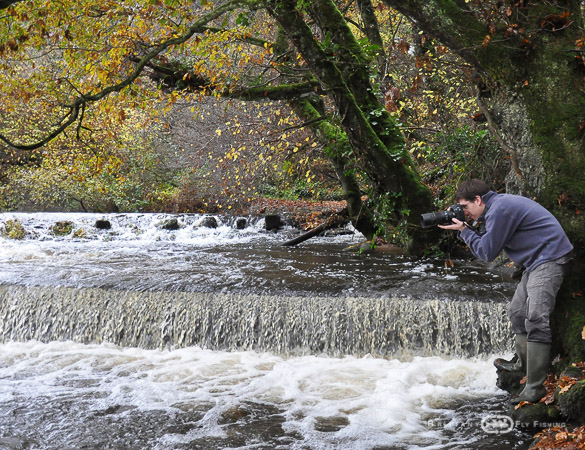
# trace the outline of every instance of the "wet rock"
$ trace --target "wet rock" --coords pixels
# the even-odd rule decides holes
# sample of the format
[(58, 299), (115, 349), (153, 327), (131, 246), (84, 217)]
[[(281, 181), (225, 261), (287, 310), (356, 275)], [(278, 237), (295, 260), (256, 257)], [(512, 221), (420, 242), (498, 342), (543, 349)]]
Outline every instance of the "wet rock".
[(501, 389), (506, 391), (510, 393), (512, 397), (517, 396), (522, 391), (523, 387), (520, 382), (525, 377), (525, 373), (521, 371), (512, 371), (496, 370), (497, 378), (496, 385)]
[(370, 240), (362, 243), (352, 245), (348, 247), (343, 250), (345, 252), (354, 252), (358, 253), (362, 255), (371, 254), (378, 254), (383, 253), (393, 255), (402, 255), (406, 254), (405, 250), (402, 248), (392, 244), (379, 244), (372, 246)]
[(52, 228), (52, 231), (55, 236), (63, 236), (68, 235), (72, 232), (74, 224), (70, 221), (59, 221), (54, 224)]
[(509, 409), (509, 415), (514, 421), (516, 428), (531, 430), (537, 430), (561, 425), (565, 423), (565, 422), (559, 410), (556, 406), (538, 402), (540, 403), (527, 404), (517, 409), (513, 406)]
[(356, 233), (353, 231), (348, 229), (340, 228), (336, 228), (338, 229), (327, 230), (323, 232), (323, 236), (326, 237), (333, 237), (349, 235), (353, 235)]
[(236, 229), (241, 230), (245, 229), (247, 225), (247, 220), (244, 218), (238, 218), (235, 223)]
[(316, 417), (315, 422), (315, 430), (323, 432), (336, 432), (349, 425), (349, 421), (347, 417), (341, 416), (332, 416), (328, 417)]
[(212, 228), (214, 229), (218, 227), (218, 223), (216, 218), (211, 216), (207, 216), (202, 219), (202, 220), (200, 225), (207, 228)]
[(177, 218), (172, 218), (172, 219), (168, 219), (162, 222), (160, 226), (163, 229), (171, 231), (180, 229), (180, 225)]
[(235, 422), (249, 415), (250, 415), (250, 411), (249, 411), (242, 406), (238, 405), (231, 408), (225, 411), (221, 416), (220, 423), (226, 423)]
[(277, 231), (283, 224), (280, 215), (273, 214), (271, 215), (266, 215), (265, 218), (265, 229), (268, 231)]
[(98, 229), (107, 230), (107, 229), (111, 229), (111, 224), (109, 220), (102, 219), (98, 219), (95, 223), (95, 227)]

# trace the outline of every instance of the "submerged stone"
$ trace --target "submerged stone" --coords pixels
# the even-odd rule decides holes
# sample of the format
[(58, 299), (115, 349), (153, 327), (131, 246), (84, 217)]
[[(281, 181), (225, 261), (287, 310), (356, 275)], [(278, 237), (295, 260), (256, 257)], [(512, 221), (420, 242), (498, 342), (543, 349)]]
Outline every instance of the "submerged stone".
[(323, 432), (336, 432), (344, 428), (349, 425), (349, 421), (347, 417), (341, 416), (333, 416), (329, 417), (315, 417), (315, 430)]

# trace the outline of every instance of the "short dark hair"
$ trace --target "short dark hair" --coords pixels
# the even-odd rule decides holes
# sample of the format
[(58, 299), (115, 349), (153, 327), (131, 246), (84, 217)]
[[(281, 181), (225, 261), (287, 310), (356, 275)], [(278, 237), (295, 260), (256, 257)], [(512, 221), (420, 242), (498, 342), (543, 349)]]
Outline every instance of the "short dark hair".
[(477, 195), (481, 197), (491, 190), (489, 187), (483, 180), (477, 179), (472, 179), (464, 181), (460, 184), (454, 196), (455, 201), (461, 200), (474, 201)]

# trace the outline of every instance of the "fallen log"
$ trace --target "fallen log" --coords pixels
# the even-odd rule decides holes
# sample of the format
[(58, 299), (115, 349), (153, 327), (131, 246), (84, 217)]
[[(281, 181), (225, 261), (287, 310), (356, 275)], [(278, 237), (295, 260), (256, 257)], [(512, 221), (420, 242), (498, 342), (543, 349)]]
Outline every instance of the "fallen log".
[(315, 236), (328, 229), (339, 227), (347, 222), (347, 210), (345, 209), (330, 216), (327, 220), (316, 227), (297, 237), (287, 241), (281, 244), (281, 246), (291, 246), (296, 245), (305, 241)]

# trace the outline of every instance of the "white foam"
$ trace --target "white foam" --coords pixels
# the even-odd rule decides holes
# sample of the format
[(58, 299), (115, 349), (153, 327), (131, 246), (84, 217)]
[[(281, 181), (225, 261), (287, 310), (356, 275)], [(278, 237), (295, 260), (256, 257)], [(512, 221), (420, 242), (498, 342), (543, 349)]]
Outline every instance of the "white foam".
[[(0, 344), (0, 406), (16, 397), (33, 402), (35, 397), (68, 396), (74, 398), (91, 396), (96, 399), (90, 407), (99, 411), (118, 405), (147, 410), (162, 410), (171, 415), (181, 405), (209, 404), (209, 408), (200, 421), (197, 428), (186, 435), (166, 434), (161, 443), (186, 442), (199, 436), (223, 436), (226, 430), (219, 420), (225, 412), (236, 406), (249, 402), (272, 405), (284, 411), (283, 430), (302, 435), (302, 444), (311, 448), (370, 448), (375, 445), (434, 445), (446, 440), (441, 430), (426, 427), (429, 417), (440, 415), (449, 421), (455, 408), (466, 402), (501, 394), (495, 386), (495, 371), (489, 359), (464, 360), (420, 357), (409, 361), (346, 357), (334, 358), (311, 356), (284, 359), (275, 355), (250, 352), (221, 352), (190, 348), (168, 351), (159, 351), (117, 347), (110, 345), (82, 345), (69, 342), (45, 344), (31, 342)], [(342, 418), (346, 422), (338, 431), (324, 432), (316, 429), (316, 423), (327, 417)]]

